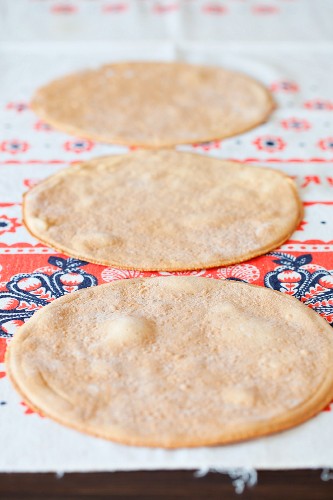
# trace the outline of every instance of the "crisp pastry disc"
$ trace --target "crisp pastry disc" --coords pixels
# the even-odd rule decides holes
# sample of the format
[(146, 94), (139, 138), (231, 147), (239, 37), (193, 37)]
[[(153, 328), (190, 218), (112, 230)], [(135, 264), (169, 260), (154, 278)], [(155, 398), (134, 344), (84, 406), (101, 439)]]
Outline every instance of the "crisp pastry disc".
[(129, 269), (170, 271), (175, 270), (199, 269), (237, 263), (265, 253), (277, 247), (288, 239), (297, 226), (302, 216), (302, 207), (293, 181), (280, 171), (209, 158), (205, 156), (168, 150), (134, 152), (126, 155), (97, 158), (65, 169), (40, 183), (26, 194), (24, 200), (24, 221), (29, 231), (41, 241), (66, 254), (95, 263)]
[(39, 89), (33, 98), (31, 105), (33, 110), (46, 122), (68, 133), (104, 142), (149, 147), (160, 147), (186, 143), (200, 142), (223, 138), (239, 134), (264, 122), (275, 107), (269, 92), (260, 83), (245, 75), (218, 67), (197, 66), (183, 63), (137, 62), (107, 64), (99, 69), (82, 71), (56, 80)]
[(331, 327), (324, 319), (295, 299), (275, 291), (234, 281), (219, 281), (206, 277), (169, 277), (123, 280), (73, 293), (56, 300), (35, 314), (15, 335), (9, 347), (6, 360), (9, 378), (28, 405), (62, 424), (93, 435), (131, 445), (170, 447), (197, 446), (227, 443), (273, 433), (296, 425), (312, 417), (333, 399), (333, 335)]

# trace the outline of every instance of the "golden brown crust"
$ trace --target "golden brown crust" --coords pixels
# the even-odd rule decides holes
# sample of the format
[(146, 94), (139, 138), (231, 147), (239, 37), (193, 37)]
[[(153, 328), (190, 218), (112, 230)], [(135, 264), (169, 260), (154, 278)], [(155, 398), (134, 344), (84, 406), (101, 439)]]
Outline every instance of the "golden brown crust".
[[(149, 148), (167, 148), (179, 144), (205, 142), (226, 138), (243, 133), (265, 122), (276, 106), (272, 96), (262, 84), (243, 74), (212, 67), (191, 65), (183, 63), (135, 63), (130, 62), (106, 65), (97, 70), (82, 72), (58, 79), (39, 89), (32, 100), (31, 107), (38, 116), (51, 125), (67, 133), (96, 141)], [(104, 92), (106, 78), (110, 71), (121, 73), (113, 90)], [(138, 78), (133, 89), (125, 87), (128, 83), (124, 77), (129, 72), (137, 72)], [(160, 110), (158, 119), (152, 125), (149, 115), (156, 108)], [(68, 110), (76, 97), (84, 111), (78, 111), (76, 104), (70, 115)], [(100, 96), (97, 104), (90, 104), (92, 89)], [(178, 77), (183, 78), (187, 84), (178, 86)], [(195, 120), (194, 113), (199, 107), (201, 115)], [(104, 115), (110, 113), (111, 122), (100, 112), (102, 108)], [(240, 104), (241, 114), (237, 105), (243, 98), (245, 102)], [(146, 80), (142, 77), (148, 72), (150, 77)], [(187, 109), (181, 110), (184, 99)], [(128, 126), (124, 127), (123, 116)], [(91, 78), (95, 76), (95, 85)], [(177, 100), (172, 103), (172, 96)], [(234, 110), (232, 101), (236, 102)], [(104, 131), (98, 133), (97, 128)], [(170, 119), (164, 119), (168, 114)]]
[[(31, 222), (27, 209), (27, 199), (40, 191), (43, 184), (48, 190), (48, 183), (60, 176), (66, 175), (69, 183), (71, 177), (76, 181), (70, 170), (62, 171), (48, 178), (24, 195), (23, 208), (23, 222), (30, 233), (44, 243), (59, 251), (77, 258), (98, 264), (145, 271), (168, 271), (191, 270), (221, 266), (239, 263), (266, 253), (278, 247), (288, 239), (297, 227), (303, 216), (303, 207), (299, 198), (295, 184), (286, 174), (274, 169), (266, 169), (261, 167), (241, 166), (237, 163), (213, 159), (198, 155), (164, 150), (156, 152), (135, 152), (128, 155), (109, 157), (102, 157), (77, 165), (77, 172), (90, 170), (94, 176), (94, 169), (100, 165), (107, 164), (105, 172), (123, 168), (124, 172), (124, 181), (119, 180), (120, 184), (124, 183), (127, 175), (125, 169), (126, 163), (132, 162), (136, 169), (138, 177), (146, 172), (151, 175), (158, 171), (158, 175), (166, 177), (165, 191), (169, 190), (167, 182), (173, 183), (170, 167), (173, 163), (178, 165), (174, 176), (184, 167), (184, 174), (191, 175), (192, 164), (200, 164), (202, 168), (201, 172), (195, 169), (194, 174), (197, 179), (193, 194), (193, 204), (189, 206), (188, 217), (193, 217), (196, 200), (196, 193), (200, 191), (200, 183), (206, 183), (205, 188), (207, 192), (207, 203), (209, 203), (209, 189), (213, 191), (218, 188), (217, 182), (220, 183), (221, 197), (218, 201), (221, 205), (221, 213), (228, 214), (229, 206), (223, 205), (224, 187), (223, 174), (224, 170), (232, 175), (240, 175), (239, 189), (246, 189), (247, 181), (241, 180), (244, 172), (250, 179), (255, 175), (259, 180), (258, 172), (272, 177), (268, 180), (279, 187), (280, 191), (272, 189), (265, 202), (263, 194), (258, 189), (258, 212), (263, 209), (264, 215), (258, 215), (258, 225), (270, 224), (270, 215), (264, 212), (265, 203), (271, 203), (275, 198), (275, 205), (272, 213), (279, 210), (278, 206), (281, 202), (280, 196), (284, 197), (283, 204), (290, 203), (290, 211), (279, 214), (278, 218), (274, 215), (274, 222), (281, 225), (278, 230), (273, 229), (270, 233), (265, 235), (266, 240), (258, 247), (250, 251), (241, 251), (242, 245), (246, 248), (248, 244), (245, 237), (244, 243), (241, 234), (235, 245), (234, 255), (226, 257), (221, 250), (220, 258), (212, 258), (207, 252), (205, 259), (186, 254), (176, 263), (168, 260), (168, 256), (163, 253), (163, 240), (158, 247), (157, 238), (163, 239), (171, 237), (163, 225), (165, 221), (161, 218), (160, 227), (153, 227), (150, 241), (145, 237), (137, 236), (138, 240), (132, 245), (142, 251), (142, 261), (137, 257), (138, 263), (132, 264), (123, 249), (121, 252), (113, 249), (111, 239), (109, 244), (107, 259), (100, 256), (96, 258), (94, 250), (83, 252), (72, 240), (75, 233), (75, 227), (69, 232), (65, 234), (63, 226), (59, 225), (59, 231), (71, 245), (66, 244), (45, 231), (36, 229)], [(193, 249), (199, 244), (204, 248), (209, 248), (210, 243), (209, 239), (210, 223), (216, 235), (219, 229), (214, 226), (214, 220), (209, 221), (209, 213), (207, 208), (207, 216), (203, 212), (201, 217), (207, 217), (206, 235), (204, 229), (197, 240), (193, 236)], [(96, 216), (92, 225), (99, 231), (104, 234), (104, 224), (115, 223), (112, 218), (113, 205), (112, 195), (105, 195), (104, 204), (110, 206), (109, 223), (105, 217), (99, 221), (96, 208)], [(138, 208), (146, 204), (147, 208), (140, 225), (140, 232), (144, 232), (144, 227), (154, 207), (154, 203), (163, 205), (158, 194), (156, 199), (137, 201)], [(117, 212), (127, 209), (124, 206), (131, 195), (130, 190), (116, 205)], [(244, 199), (239, 201), (240, 212), (246, 210), (249, 203), (244, 190)], [(196, 220), (200, 220), (200, 214), (193, 221), (186, 229), (190, 234), (197, 230)], [(166, 198), (164, 214), (168, 225), (168, 209), (173, 200)], [(137, 228), (140, 220), (135, 204), (137, 200), (133, 200), (132, 218), (138, 219)], [(122, 238), (126, 240), (130, 235), (129, 231), (126, 235), (127, 228), (126, 224), (117, 231), (123, 231)], [(91, 178), (87, 181), (90, 187), (89, 195), (93, 195), (94, 190), (93, 185), (95, 179)], [(175, 230), (172, 235), (174, 248), (180, 244)], [(215, 180), (214, 168), (221, 168), (221, 179)], [(44, 218), (45, 214), (39, 209), (36, 204), (32, 209), (39, 213), (38, 217)], [(97, 193), (95, 205), (102, 200), (102, 194)], [(52, 185), (47, 198), (52, 201)], [(191, 191), (186, 191), (184, 195), (191, 199)], [(113, 192), (118, 189), (110, 180)], [(241, 221), (234, 230), (241, 230)], [(75, 207), (79, 204), (79, 194), (75, 202)], [(149, 162), (156, 162), (150, 169)], [(70, 202), (65, 199), (64, 203), (70, 206)], [(149, 264), (146, 257), (151, 254)], [(101, 171), (99, 177), (107, 174)], [(212, 249), (209, 253), (213, 254), (216, 250)], [(222, 232), (219, 241), (223, 241)], [(210, 171), (212, 171), (212, 177), (210, 182)], [(115, 258), (114, 252), (120, 254)], [(280, 220), (285, 221), (282, 227)], [(82, 224), (78, 223), (78, 227), (82, 228)], [(156, 244), (156, 250), (151, 246)], [(56, 202), (58, 197), (54, 195)], [(65, 224), (69, 223), (66, 218)], [(70, 207), (68, 212), (70, 218)], [(231, 168), (235, 173), (230, 172)]]
[[(271, 418), (267, 418), (264, 414), (261, 419), (249, 418), (248, 422), (228, 427), (227, 432), (221, 427), (221, 435), (207, 436), (206, 429), (202, 429), (202, 434), (191, 436), (161, 438), (158, 428), (154, 435), (140, 435), (140, 421), (137, 426), (137, 435), (126, 433), (126, 425), (123, 430), (110, 427), (107, 432), (98, 430), (95, 425), (91, 425), (87, 422), (73, 421), (54, 407), (47, 407), (49, 403), (37, 404), (26, 393), (22, 387), (26, 384), (19, 359), (12, 361), (12, 356), (17, 356), (24, 341), (29, 349), (29, 339), (34, 335), (33, 323), (37, 326), (37, 319), (41, 323), (45, 310), (36, 313), (34, 321), (30, 320), (25, 326), (21, 327), (11, 343), (6, 355), (6, 365), (9, 378), (27, 404), (37, 411), (65, 425), (75, 429), (95, 436), (130, 445), (172, 448), (225, 444), (275, 433), (295, 426), (307, 420), (315, 415), (331, 401), (333, 396), (333, 344), (331, 328), (328, 323), (311, 310), (292, 297), (284, 295), (280, 293), (259, 287), (232, 282), (223, 282), (224, 288), (238, 290), (241, 297), (244, 292), (248, 300), (260, 288), (262, 297), (270, 303), (275, 311), (273, 321), (282, 321), (282, 317), (276, 317), (276, 311), (283, 313), (293, 311), (298, 319), (300, 324), (304, 322), (304, 331), (301, 335), (308, 336), (308, 347), (321, 357), (321, 363), (313, 365), (313, 376), (318, 381), (311, 388), (307, 397), (303, 395), (303, 399), (293, 407)], [(162, 282), (171, 278), (127, 280), (122, 284), (117, 282), (97, 287), (96, 291), (108, 294), (111, 289), (122, 287), (124, 289), (133, 287), (133, 283)], [(76, 298), (67, 295), (59, 299), (45, 309), (63, 307), (74, 299), (77, 304), (87, 291), (75, 292)], [(301, 359), (300, 351), (298, 363), (295, 358), (290, 377), (290, 384), (297, 379), (301, 364), (305, 358)], [(199, 280), (203, 284), (209, 280), (202, 278), (177, 277), (172, 279), (177, 281), (176, 289), (180, 279), (186, 285), (193, 284), (193, 280)], [(181, 418), (182, 413), (177, 414), (182, 405), (180, 402), (180, 406), (174, 406), (173, 425), (177, 422), (177, 418)], [(209, 283), (210, 290), (214, 285), (221, 286), (221, 282)], [(289, 355), (291, 347), (286, 345), (285, 356)], [(289, 332), (291, 340), (295, 334), (296, 330)], [(275, 326), (278, 338), (282, 332)], [(187, 344), (190, 352), (194, 345)], [(275, 384), (279, 382), (272, 374)], [(304, 356), (309, 356), (310, 352), (306, 352)], [(48, 386), (48, 390), (53, 391), (52, 387)], [(272, 350), (276, 347), (273, 341)], [(214, 424), (207, 422), (208, 427)], [(91, 292), (88, 300), (92, 300)], [(225, 411), (222, 406), (219, 411)], [(291, 317), (291, 324), (295, 321)], [(34, 356), (32, 351), (29, 356)], [(255, 311), (250, 312), (255, 315)]]

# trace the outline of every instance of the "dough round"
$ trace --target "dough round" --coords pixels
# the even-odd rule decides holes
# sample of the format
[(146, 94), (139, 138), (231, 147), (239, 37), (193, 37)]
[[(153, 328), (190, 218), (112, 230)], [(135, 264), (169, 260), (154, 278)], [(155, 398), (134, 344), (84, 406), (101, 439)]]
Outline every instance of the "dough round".
[(312, 417), (330, 402), (333, 396), (333, 334), (330, 325), (321, 317), (295, 299), (278, 292), (237, 282), (195, 277), (164, 277), (123, 280), (73, 293), (56, 300), (38, 312), (18, 331), (10, 345), (6, 362), (10, 379), (28, 405), (63, 424), (93, 435), (131, 445), (171, 447), (198, 446), (232, 442), (276, 432), (296, 425)]
[(95, 263), (129, 269), (170, 271), (175, 270), (199, 269), (237, 263), (262, 254), (279, 246), (289, 237), (297, 226), (303, 212), (293, 181), (284, 174), (274, 170), (213, 159), (204, 156), (167, 150), (154, 151), (141, 151), (120, 156), (102, 157), (65, 169), (43, 181), (27, 193), (24, 200), (24, 221), (31, 233), (43, 242), (69, 255)]
[(79, 72), (56, 80), (38, 90), (31, 103), (32, 108), (43, 120), (68, 133), (104, 142), (149, 147), (159, 147), (220, 139), (241, 133), (266, 121), (274, 106), (272, 97), (263, 86), (248, 76), (218, 67), (197, 66), (181, 63), (139, 62), (108, 64), (98, 69)]

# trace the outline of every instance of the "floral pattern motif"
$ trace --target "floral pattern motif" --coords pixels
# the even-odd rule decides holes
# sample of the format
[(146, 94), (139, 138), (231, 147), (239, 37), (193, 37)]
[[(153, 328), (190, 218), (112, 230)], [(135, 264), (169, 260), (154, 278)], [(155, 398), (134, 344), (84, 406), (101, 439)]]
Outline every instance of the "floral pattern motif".
[(131, 270), (127, 270), (112, 268), (106, 268), (102, 271), (101, 276), (103, 280), (103, 281), (108, 282), (124, 279), (128, 279), (140, 277), (145, 275), (141, 271)]
[(291, 81), (281, 80), (282, 81), (277, 81), (272, 83), (269, 89), (273, 92), (291, 93), (295, 93), (299, 91), (299, 87), (296, 82)]
[(289, 130), (293, 130), (299, 132), (301, 132), (310, 129), (311, 127), (310, 123), (306, 120), (304, 119), (300, 119), (292, 117), (293, 118), (286, 119), (281, 121), (281, 124), (284, 129)]
[(307, 109), (312, 110), (317, 110), (322, 111), (320, 110), (332, 111), (333, 109), (333, 102), (328, 100), (320, 99), (312, 99), (314, 100), (309, 100), (304, 103), (304, 107)]
[(29, 107), (29, 105), (27, 103), (23, 102), (9, 102), (6, 107), (7, 110), (12, 110), (17, 112), (20, 113), (28, 109)]
[(70, 152), (79, 153), (89, 151), (94, 147), (94, 142), (90, 140), (82, 140), (78, 139), (73, 141), (74, 140), (66, 141), (64, 144), (64, 148), (65, 150)]
[(19, 153), (26, 152), (29, 148), (30, 147), (28, 143), (24, 141), (13, 139), (15, 140), (10, 140), (4, 141), (0, 143), (0, 151), (9, 153), (11, 154), (15, 154)]
[(329, 137), (322, 139), (318, 142), (318, 146), (323, 150), (326, 151), (333, 151), (333, 137)]
[(260, 276), (260, 271), (257, 266), (250, 264), (240, 264), (238, 265), (230, 266), (221, 268), (217, 270), (216, 275), (219, 279), (239, 280), (245, 282), (250, 283), (254, 282), (258, 280)]
[(259, 137), (254, 140), (253, 143), (257, 148), (259, 150), (265, 151), (271, 153), (285, 149), (286, 143), (279, 137), (266, 135), (266, 136)]
[(45, 132), (49, 132), (53, 130), (51, 126), (52, 125), (50, 125), (43, 121), (40, 120), (35, 123), (34, 128), (35, 130)]
[(49, 263), (57, 269), (49, 275), (44, 272), (36, 272), (29, 274), (23, 273), (15, 275), (6, 285), (7, 290), (0, 293), (0, 338), (11, 338), (17, 327), (21, 326), (28, 319), (39, 309), (62, 295), (73, 292), (82, 288), (93, 286), (97, 284), (97, 279), (92, 275), (85, 272), (80, 268), (88, 263), (72, 258), (65, 259), (53, 256), (48, 259)]
[(286, 253), (278, 252), (274, 252), (270, 254), (278, 258), (272, 262), (279, 264), (274, 270), (267, 273), (264, 279), (264, 283), (266, 287), (291, 295), (298, 299), (321, 315), (333, 326), (333, 270), (328, 270), (316, 264), (311, 264), (312, 260), (312, 255), (306, 254), (296, 257)]
[(22, 224), (18, 222), (17, 223), (18, 218), (10, 218), (5, 215), (0, 215), (0, 235), (5, 234), (3, 233), (8, 232), (12, 233), (16, 231), (16, 228), (22, 226)]

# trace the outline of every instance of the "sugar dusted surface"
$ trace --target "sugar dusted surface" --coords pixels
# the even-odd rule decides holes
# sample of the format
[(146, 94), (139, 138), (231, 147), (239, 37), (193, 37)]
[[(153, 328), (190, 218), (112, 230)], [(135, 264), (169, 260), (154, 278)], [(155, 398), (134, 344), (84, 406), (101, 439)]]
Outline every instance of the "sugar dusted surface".
[(228, 442), (269, 433), (297, 424), (319, 411), (333, 397), (333, 339), (330, 327), (324, 320), (296, 300), (264, 288), (233, 282), (194, 277), (166, 277), (124, 280), (75, 293), (57, 300), (38, 312), (16, 335), (10, 347), (7, 363), (10, 377), (27, 402), (60, 422), (86, 432), (125, 443), (153, 446), (191, 446)]
[(178, 270), (210, 267), (239, 262), (274, 249), (288, 238), (297, 226), (303, 211), (293, 181), (283, 174), (274, 170), (244, 165), (171, 150), (161, 150), (156, 152), (140, 151), (121, 156), (97, 158), (88, 162), (68, 168), (43, 182), (27, 193), (24, 206), (25, 223), (33, 234), (41, 240), (70, 255), (93, 262), (125, 268), (153, 270)]
[(253, 79), (244, 75), (216, 67), (195, 66), (182, 63), (135, 62), (106, 65), (96, 70), (88, 70), (61, 78), (45, 86), (37, 91), (32, 102), (32, 107), (45, 121), (70, 133), (108, 142), (156, 147), (209, 140), (226, 137), (240, 133), (265, 121), (273, 108), (273, 101), (267, 90)]

